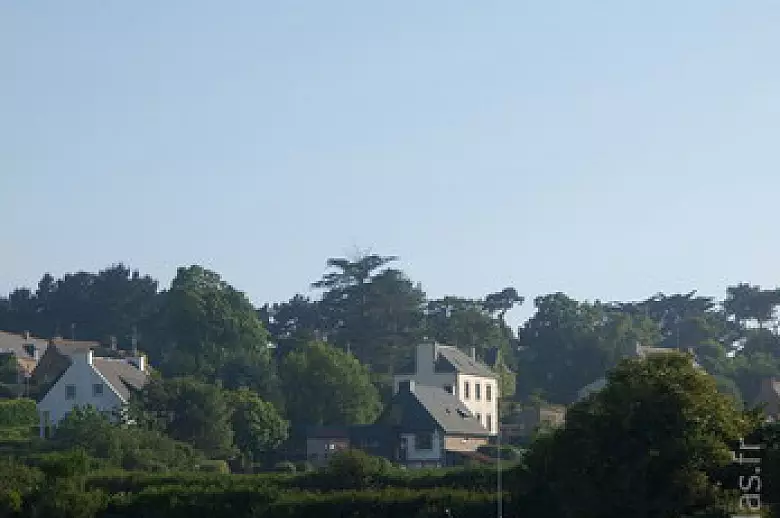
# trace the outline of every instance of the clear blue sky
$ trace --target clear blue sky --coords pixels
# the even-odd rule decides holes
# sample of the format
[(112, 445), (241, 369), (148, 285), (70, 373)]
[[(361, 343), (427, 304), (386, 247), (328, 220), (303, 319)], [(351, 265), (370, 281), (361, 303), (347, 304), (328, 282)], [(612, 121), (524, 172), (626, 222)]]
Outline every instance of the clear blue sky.
[(780, 4), (771, 0), (609, 1), (285, 1), (5, 1), (0, 6), (0, 291), (35, 284), (42, 274), (97, 269), (120, 261), (169, 283), (177, 265), (199, 263), (214, 269), (258, 303), (287, 299), (323, 274), (326, 257), (350, 254), (355, 247), (402, 256), (400, 266), (432, 295), (480, 296), (511, 284), (528, 297), (560, 290), (582, 299), (638, 299), (655, 293), (691, 290), (721, 296), (727, 284), (742, 281), (777, 286), (780, 121)]

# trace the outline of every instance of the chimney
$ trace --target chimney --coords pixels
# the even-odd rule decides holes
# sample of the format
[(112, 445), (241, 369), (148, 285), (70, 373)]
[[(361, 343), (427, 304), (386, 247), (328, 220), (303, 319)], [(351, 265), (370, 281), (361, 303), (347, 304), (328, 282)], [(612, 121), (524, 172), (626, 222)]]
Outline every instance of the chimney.
[(142, 354), (141, 354), (127, 358), (128, 362), (136, 367), (143, 372), (146, 372), (146, 356)]
[(112, 351), (117, 351), (117, 340), (116, 336), (112, 335), (110, 338), (110, 347)]
[(415, 365), (416, 365), (415, 372), (417, 374), (430, 374), (434, 372), (434, 367), (437, 356), (437, 345), (433, 342), (426, 342), (418, 345), (416, 350)]
[(29, 341), (31, 337), (30, 332), (28, 331), (24, 331), (24, 339), (27, 341)]
[(93, 364), (93, 359), (94, 355), (92, 349), (87, 349), (84, 353), (84, 358), (86, 362), (89, 366)]
[(413, 380), (407, 380), (399, 382), (399, 392), (412, 393), (416, 392), (415, 391), (415, 381)]
[(470, 355), (472, 360), (476, 361), (476, 349), (475, 347), (471, 347), (470, 350)]

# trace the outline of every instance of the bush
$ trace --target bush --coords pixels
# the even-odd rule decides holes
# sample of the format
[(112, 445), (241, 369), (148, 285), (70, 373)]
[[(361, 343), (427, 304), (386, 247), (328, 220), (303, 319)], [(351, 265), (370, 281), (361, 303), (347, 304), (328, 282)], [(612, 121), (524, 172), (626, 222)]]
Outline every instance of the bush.
[(273, 470), (282, 473), (296, 473), (296, 466), (292, 462), (288, 461), (282, 461), (275, 464)]
[(308, 473), (314, 471), (314, 467), (310, 462), (306, 461), (303, 461), (295, 463), (295, 471), (299, 473)]
[(485, 455), (494, 459), (499, 458), (499, 451), (500, 453), (500, 459), (513, 462), (521, 461), (523, 454), (523, 450), (512, 446), (504, 445), (499, 448), (497, 445), (484, 445), (477, 449), (478, 453)]
[(29, 427), (37, 425), (39, 421), (36, 404), (32, 399), (13, 399), (11, 400), (0, 400), (0, 427), (21, 427), (25, 426)]
[(374, 486), (380, 477), (388, 473), (391, 469), (391, 463), (384, 458), (371, 456), (360, 450), (352, 449), (338, 452), (332, 457), (325, 472), (333, 478), (337, 488), (344, 489), (364, 489)]
[(201, 462), (198, 466), (198, 471), (206, 473), (229, 474), (231, 473), (228, 463), (224, 460), (207, 460)]

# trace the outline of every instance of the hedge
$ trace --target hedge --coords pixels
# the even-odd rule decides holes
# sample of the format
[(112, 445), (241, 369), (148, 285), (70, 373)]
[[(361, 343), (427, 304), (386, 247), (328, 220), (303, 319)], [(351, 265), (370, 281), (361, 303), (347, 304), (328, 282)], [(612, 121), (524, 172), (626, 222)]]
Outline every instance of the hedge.
[[(265, 518), (344, 518), (386, 518), (402, 516), (406, 518), (441, 518), (448, 508), (454, 517), (490, 516), (494, 513), (497, 504), (496, 495), (491, 492), (472, 492), (452, 489), (414, 490), (397, 488), (379, 491), (345, 491), (326, 493), (291, 491), (280, 493), (271, 489), (264, 491), (194, 491), (179, 487), (170, 487), (144, 491), (138, 494), (114, 497), (104, 512), (97, 515), (114, 518), (213, 518), (217, 516), (228, 516), (235, 518), (258, 516)], [(510, 499), (505, 499), (505, 506), (511, 506)]]
[(25, 426), (30, 427), (39, 424), (36, 402), (30, 399), (12, 399), (10, 400), (0, 400), (0, 427), (21, 427)]

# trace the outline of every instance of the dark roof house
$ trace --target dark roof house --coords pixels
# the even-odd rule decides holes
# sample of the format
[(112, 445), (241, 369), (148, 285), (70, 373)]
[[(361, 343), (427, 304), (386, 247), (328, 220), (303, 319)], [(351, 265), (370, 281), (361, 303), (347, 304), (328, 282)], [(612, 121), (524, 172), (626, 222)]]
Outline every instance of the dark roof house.
[(482, 426), (471, 412), (457, 397), (441, 388), (428, 386), (416, 385), (414, 381), (406, 381), (401, 383), (401, 387), (388, 406), (375, 423), (393, 427), (406, 431), (414, 431), (438, 429), (447, 435), (457, 435), (481, 437), (486, 437), (490, 435), (487, 429)]
[[(495, 377), (496, 375), (484, 362), (480, 361), (476, 358), (476, 352), (475, 348), (471, 348), (469, 355), (457, 347), (438, 344), (433, 344), (434, 368), (434, 373), (456, 373), (474, 375), (486, 377)], [(416, 364), (418, 360), (416, 358), (400, 366), (395, 373), (399, 375), (411, 375), (419, 371)]]

